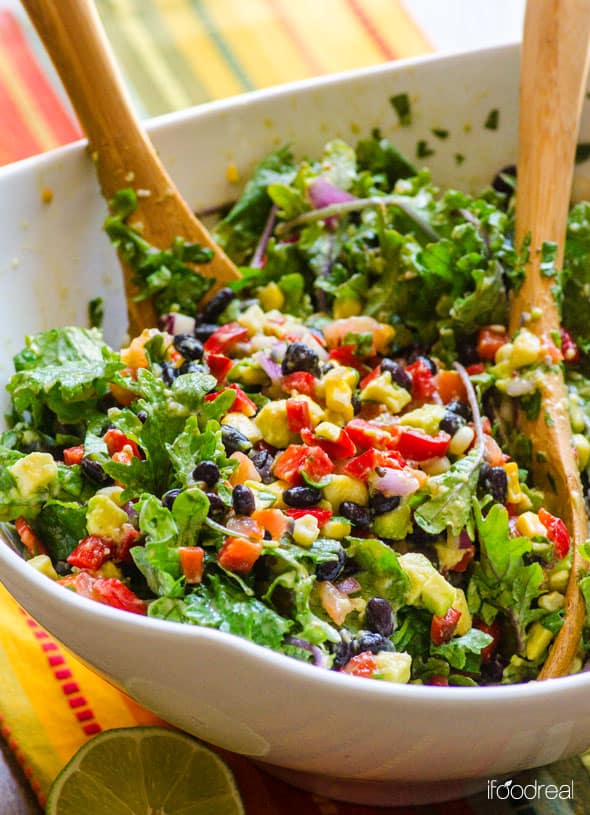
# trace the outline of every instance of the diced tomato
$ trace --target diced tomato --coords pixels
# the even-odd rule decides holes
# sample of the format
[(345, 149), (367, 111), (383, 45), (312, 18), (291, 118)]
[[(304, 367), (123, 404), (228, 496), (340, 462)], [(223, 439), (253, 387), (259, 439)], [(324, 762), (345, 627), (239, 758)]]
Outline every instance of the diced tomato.
[(78, 572), (59, 578), (57, 582), (62, 585), (80, 595), (89, 599), (93, 599), (92, 591), (96, 578), (86, 572)]
[(65, 464), (69, 466), (79, 464), (84, 456), (84, 445), (78, 445), (64, 449), (63, 454), (63, 459)]
[(560, 328), (561, 346), (561, 351), (565, 362), (574, 363), (578, 362), (580, 358), (580, 351), (577, 344), (568, 330), (562, 327)]
[(253, 539), (257, 541), (262, 541), (264, 537), (264, 530), (261, 524), (250, 516), (231, 516), (226, 523), (227, 528), (238, 535), (248, 539)]
[(252, 569), (256, 561), (260, 556), (262, 549), (262, 544), (243, 538), (230, 537), (228, 536), (217, 555), (217, 559), (219, 563), (223, 568), (236, 573), (245, 574), (249, 573)]
[(142, 615), (147, 615), (147, 605), (145, 601), (140, 598), (120, 580), (116, 578), (97, 578), (92, 586), (92, 598), (102, 603), (121, 610)]
[(359, 389), (363, 389), (375, 378), (380, 375), (381, 371), (381, 366), (379, 363), (373, 370), (362, 379), (359, 384)]
[(348, 461), (343, 468), (344, 473), (360, 480), (366, 481), (370, 473), (377, 467), (385, 467), (393, 469), (400, 469), (404, 467), (406, 463), (402, 456), (396, 451), (381, 451), (371, 447), (359, 456)]
[(364, 678), (371, 678), (374, 674), (377, 668), (377, 662), (374, 654), (369, 651), (364, 651), (350, 659), (340, 670), (341, 672)]
[(481, 360), (489, 361), (493, 361), (497, 352), (507, 341), (506, 333), (504, 329), (500, 330), (500, 327), (488, 326), (481, 329), (478, 334), (477, 347), (477, 354)]
[(428, 399), (433, 395), (436, 390), (436, 381), (428, 363), (424, 359), (420, 358), (406, 367), (406, 372), (410, 374), (412, 378), (412, 394), (415, 399), (423, 400)]
[(309, 403), (303, 399), (291, 398), (286, 401), (286, 407), (287, 421), (290, 431), (297, 433), (306, 428), (311, 428), (311, 419)]
[(449, 685), (448, 677), (440, 675), (433, 674), (427, 680), (426, 684), (430, 686), (443, 686), (445, 687)]
[(96, 535), (90, 535), (80, 541), (67, 558), (67, 562), (76, 567), (93, 571), (98, 569), (111, 557), (114, 547), (112, 543)]
[(501, 626), (499, 621), (497, 618), (489, 625), (485, 624), (484, 622), (478, 619), (474, 620), (474, 627), (489, 635), (494, 639), (481, 651), (481, 661), (484, 663), (489, 662), (497, 649), (501, 640)]
[(315, 389), (317, 384), (317, 380), (311, 373), (303, 371), (298, 371), (282, 377), (282, 386), (285, 391), (289, 393), (293, 391), (312, 397), (315, 395)]
[(132, 558), (130, 552), (131, 548), (136, 545), (141, 537), (141, 533), (130, 524), (123, 524), (122, 529), (124, 533), (121, 540), (117, 542), (115, 548), (113, 556), (113, 560), (117, 562), (132, 563)]
[(217, 379), (218, 383), (223, 381), (231, 368), (232, 368), (233, 363), (231, 359), (223, 354), (216, 354), (210, 353), (206, 355), (206, 362), (209, 368), (211, 375)]
[(203, 548), (198, 546), (179, 546), (178, 550), (181, 566), (186, 582), (190, 584), (199, 584), (202, 580), (204, 565), (204, 558), (205, 552)]
[(355, 418), (348, 422), (345, 428), (349, 436), (357, 447), (361, 449), (370, 449), (374, 447), (380, 450), (393, 450), (397, 448), (399, 435), (399, 431), (397, 427), (383, 427), (375, 424), (364, 419)]
[(244, 453), (240, 451), (236, 451), (229, 456), (232, 461), (236, 461), (238, 465), (229, 478), (229, 481), (232, 486), (243, 484), (247, 481), (261, 482), (261, 477), (252, 460)]
[(268, 508), (256, 511), (251, 515), (252, 519), (258, 522), (271, 536), (273, 540), (279, 540), (288, 529), (289, 523), (284, 512), (279, 509)]
[(483, 363), (476, 363), (466, 367), (466, 371), (469, 376), (475, 376), (481, 374), (485, 371), (485, 367)]
[(449, 567), (449, 571), (461, 573), (465, 572), (470, 562), (473, 558), (475, 554), (475, 547), (472, 545), (466, 548), (465, 548), (463, 556), (453, 567)]
[(539, 519), (546, 529), (548, 538), (553, 544), (556, 557), (560, 560), (568, 554), (570, 547), (570, 537), (567, 528), (562, 520), (552, 515), (543, 508), (538, 511)]
[[(119, 404), (129, 407), (137, 397), (135, 393), (118, 384), (110, 383), (109, 388), (113, 396)], [(126, 379), (136, 380), (137, 376), (136, 370), (127, 367), (119, 371), (120, 376)]]
[(134, 457), (132, 449), (128, 444), (123, 449), (115, 452), (112, 456), (112, 461), (122, 464), (126, 465), (130, 465)]
[(547, 334), (543, 334), (541, 338), (541, 353), (545, 360), (553, 364), (558, 364), (562, 362), (564, 358), (561, 350), (557, 346), (551, 336)]
[(21, 516), (14, 521), (15, 527), (21, 541), (31, 556), (35, 556), (48, 553), (42, 541), (33, 531), (29, 523)]
[(330, 350), (329, 357), (334, 360), (345, 366), (354, 368), (364, 375), (369, 370), (362, 360), (355, 354), (356, 346), (352, 345), (342, 345)]
[(492, 435), (492, 427), (490, 419), (486, 416), (481, 416), (481, 428), (484, 434), (488, 435)]
[(458, 371), (452, 370), (441, 370), (435, 376), (435, 380), (436, 388), (443, 403), (446, 404), (456, 399), (466, 402), (467, 397), (464, 383)]
[(217, 391), (210, 393), (205, 396), (205, 401), (209, 402), (213, 401), (224, 392), (228, 389), (233, 390), (236, 394), (235, 399), (231, 407), (231, 412), (238, 412), (250, 417), (255, 415), (257, 411), (257, 408), (255, 404), (239, 386), (235, 384), (231, 384), (228, 388), (223, 391)]
[(231, 322), (221, 326), (208, 338), (204, 344), (204, 351), (211, 354), (219, 354), (223, 353), (239, 342), (245, 341), (248, 337), (248, 329), (235, 322)]
[(301, 432), (302, 439), (306, 444), (320, 447), (330, 458), (332, 461), (336, 461), (354, 456), (356, 452), (356, 448), (352, 440), (345, 429), (341, 429), (338, 439), (334, 441), (324, 439), (314, 436), (312, 429), (303, 429)]
[(401, 454), (408, 459), (416, 461), (424, 461), (431, 458), (440, 457), (446, 454), (451, 438), (448, 433), (441, 431), (435, 436), (430, 436), (416, 429), (408, 428), (402, 428), (400, 434), (398, 446)]
[(333, 472), (335, 466), (328, 454), (318, 446), (300, 445), (290, 445), (276, 457), (273, 467), (273, 472), (276, 477), (291, 484), (300, 483), (302, 479), (301, 472), (305, 472), (309, 479), (315, 482), (319, 481), (325, 476)]
[(449, 642), (453, 634), (456, 629), (461, 616), (461, 612), (455, 608), (451, 607), (444, 616), (433, 615), (430, 634), (432, 643), (439, 645)]
[(133, 456), (141, 458), (141, 454), (138, 446), (136, 442), (130, 439), (120, 430), (116, 428), (110, 428), (103, 436), (109, 455), (113, 456), (113, 454), (121, 451), (124, 447), (129, 446), (131, 449)]
[(311, 515), (316, 519), (320, 528), (323, 526), (329, 521), (333, 514), (331, 510), (318, 508), (306, 508), (304, 509), (288, 509), (284, 510), (284, 514), (294, 519), (300, 518), (306, 515)]

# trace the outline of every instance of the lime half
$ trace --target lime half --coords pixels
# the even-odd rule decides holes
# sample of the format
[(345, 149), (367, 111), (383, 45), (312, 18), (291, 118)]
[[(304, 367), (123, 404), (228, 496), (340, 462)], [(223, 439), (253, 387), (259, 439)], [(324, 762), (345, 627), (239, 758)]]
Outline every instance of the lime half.
[(162, 815), (243, 815), (244, 809), (230, 769), (216, 754), (188, 735), (161, 727), (133, 727), (108, 730), (94, 737), (79, 749), (51, 785), (45, 815)]

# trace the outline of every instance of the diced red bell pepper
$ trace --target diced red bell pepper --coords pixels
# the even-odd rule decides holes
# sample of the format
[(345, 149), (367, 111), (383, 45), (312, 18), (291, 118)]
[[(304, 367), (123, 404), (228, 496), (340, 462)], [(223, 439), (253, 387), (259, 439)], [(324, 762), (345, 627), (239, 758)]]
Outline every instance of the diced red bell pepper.
[(352, 345), (341, 345), (330, 350), (329, 357), (334, 360), (345, 366), (354, 368), (364, 376), (369, 370), (367, 366), (355, 353), (356, 346)]
[(357, 457), (352, 459), (345, 464), (343, 468), (344, 473), (360, 480), (366, 481), (370, 474), (377, 467), (385, 467), (393, 469), (402, 469), (406, 463), (402, 456), (396, 451), (383, 451), (371, 448)]
[(219, 383), (223, 381), (232, 367), (233, 363), (231, 359), (223, 354), (216, 354), (210, 353), (206, 355), (205, 360), (209, 368), (211, 375), (215, 377)]
[(120, 430), (116, 428), (111, 428), (104, 434), (103, 438), (110, 456), (123, 450), (124, 447), (129, 446), (132, 451), (134, 457), (141, 458), (141, 454), (138, 446), (136, 442), (130, 439)]
[(475, 376), (484, 373), (485, 367), (483, 363), (476, 363), (466, 367), (466, 373), (470, 376)]
[(282, 388), (287, 392), (295, 391), (313, 398), (315, 394), (317, 380), (311, 373), (303, 371), (296, 371), (296, 372), (282, 376)]
[(567, 528), (562, 520), (552, 515), (543, 508), (538, 511), (538, 518), (545, 527), (547, 531), (547, 537), (553, 544), (555, 554), (558, 559), (562, 559), (568, 554), (570, 547), (570, 537)]
[(97, 535), (90, 535), (80, 541), (67, 558), (67, 562), (76, 567), (93, 571), (99, 569), (111, 556), (115, 547), (111, 542), (104, 539)]
[(560, 328), (561, 346), (561, 351), (565, 362), (574, 363), (578, 362), (580, 358), (580, 351), (577, 344), (568, 330), (562, 327)]
[(399, 431), (397, 426), (385, 428), (363, 419), (355, 418), (348, 422), (345, 429), (351, 439), (358, 448), (364, 450), (374, 448), (381, 450), (395, 450), (398, 445)]
[(481, 360), (489, 361), (493, 361), (497, 352), (507, 341), (507, 336), (504, 330), (500, 331), (493, 327), (489, 326), (481, 329), (478, 334), (477, 347), (477, 354)]
[(302, 429), (301, 434), (302, 440), (309, 445), (314, 445), (319, 447), (334, 461), (349, 458), (355, 455), (356, 448), (352, 440), (344, 428), (340, 432), (337, 441), (332, 441), (320, 438), (314, 435), (312, 429)]
[(141, 537), (141, 533), (130, 524), (123, 524), (122, 529), (126, 531), (121, 540), (116, 543), (115, 550), (113, 556), (113, 560), (117, 562), (132, 563), (132, 558), (130, 552), (131, 548), (136, 545)]
[(257, 411), (257, 408), (255, 404), (239, 386), (235, 384), (232, 384), (223, 391), (216, 391), (208, 394), (204, 397), (206, 402), (214, 401), (219, 396), (228, 389), (233, 390), (236, 394), (235, 399), (230, 409), (233, 412), (238, 412), (250, 417), (255, 415)]
[(449, 567), (449, 571), (461, 573), (465, 572), (470, 562), (473, 558), (475, 554), (475, 547), (472, 545), (466, 548), (465, 548), (463, 556), (454, 566)]
[(61, 585), (88, 599), (93, 599), (92, 591), (96, 578), (86, 572), (76, 572), (59, 578), (57, 582)]
[(428, 399), (432, 396), (436, 389), (436, 383), (432, 372), (427, 362), (420, 358), (413, 363), (406, 366), (406, 372), (410, 374), (412, 378), (412, 394), (415, 399), (423, 400)]
[(444, 616), (433, 615), (430, 634), (432, 642), (436, 645), (440, 645), (446, 642), (449, 642), (453, 634), (456, 629), (461, 616), (461, 612), (455, 608), (451, 607)]
[(320, 528), (326, 524), (329, 521), (333, 514), (331, 510), (318, 508), (307, 508), (303, 509), (288, 509), (284, 510), (284, 514), (296, 520), (306, 515), (311, 515), (316, 519)]
[(76, 445), (76, 446), (65, 448), (63, 452), (63, 459), (65, 464), (69, 466), (79, 464), (84, 456), (84, 445)]
[(204, 344), (204, 349), (206, 353), (217, 354), (223, 353), (239, 342), (245, 341), (248, 337), (248, 329), (235, 322), (231, 322), (221, 326), (208, 338)]
[(262, 551), (262, 544), (245, 538), (233, 537), (228, 536), (217, 555), (218, 562), (224, 569), (241, 574), (246, 574), (250, 572)]
[(92, 598), (102, 603), (121, 610), (142, 615), (147, 615), (147, 605), (145, 601), (140, 598), (120, 580), (117, 578), (97, 578), (92, 586)]
[(359, 382), (359, 389), (363, 389), (375, 378), (380, 375), (381, 371), (381, 365), (379, 364)]
[(178, 551), (181, 565), (186, 583), (193, 584), (199, 584), (202, 580), (204, 565), (204, 560), (205, 552), (203, 548), (198, 546), (179, 546)]
[(501, 636), (502, 632), (499, 620), (496, 618), (491, 624), (487, 625), (483, 621), (478, 619), (474, 620), (473, 625), (476, 628), (489, 635), (493, 638), (491, 642), (481, 650), (481, 661), (484, 663), (489, 662), (497, 649), (501, 640)]
[(402, 428), (400, 433), (398, 447), (401, 454), (408, 459), (416, 461), (423, 461), (445, 455), (447, 451), (451, 438), (448, 433), (441, 431), (435, 436), (428, 435), (416, 429), (408, 428)]
[(371, 678), (374, 674), (377, 668), (377, 664), (375, 656), (371, 651), (364, 651), (350, 659), (340, 670), (341, 672), (364, 678)]
[(15, 527), (21, 541), (31, 556), (35, 556), (48, 553), (41, 539), (36, 535), (27, 521), (21, 516), (14, 521)]
[(306, 428), (311, 429), (311, 419), (309, 403), (303, 399), (291, 398), (286, 401), (287, 423), (291, 432), (297, 433)]
[(276, 477), (291, 484), (301, 483), (302, 479), (301, 474), (304, 470), (310, 480), (316, 482), (334, 471), (334, 465), (331, 459), (319, 446), (297, 445), (290, 445), (276, 457), (272, 471)]
[(449, 685), (448, 677), (440, 675), (433, 674), (427, 680), (426, 684), (430, 686), (440, 686), (445, 687)]

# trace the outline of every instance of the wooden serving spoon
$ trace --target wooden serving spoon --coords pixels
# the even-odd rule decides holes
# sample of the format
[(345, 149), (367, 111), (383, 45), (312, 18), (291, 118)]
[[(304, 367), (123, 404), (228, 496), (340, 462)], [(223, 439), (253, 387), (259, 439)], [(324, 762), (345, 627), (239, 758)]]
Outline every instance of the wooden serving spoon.
[[(222, 284), (238, 278), (239, 272), (233, 263), (213, 241), (209, 233), (196, 217), (183, 199), (164, 168), (134, 113), (117, 68), (103, 28), (92, 0), (21, 0), (57, 70), (87, 137), (103, 194), (108, 202), (119, 189), (128, 188), (144, 191), (138, 199), (138, 208), (128, 222), (150, 243), (161, 249), (169, 248), (174, 238), (179, 236), (190, 242), (198, 242), (214, 251), (212, 262), (199, 267), (198, 271)], [(138, 292), (131, 281), (131, 270), (123, 263), (123, 268), (128, 307), (130, 336), (134, 336), (146, 327), (156, 325), (156, 314), (151, 301), (134, 302), (132, 298)]]
[[(586, 0), (529, 0), (526, 10), (520, 80), (518, 179), (516, 210), (516, 246), (520, 249), (530, 237), (525, 281), (511, 303), (510, 334), (524, 325), (537, 336), (550, 339), (561, 325), (559, 308), (552, 292), (556, 279), (541, 273), (542, 248), (544, 241), (557, 243), (556, 268), (562, 267), (577, 137), (588, 68), (590, 33), (590, 2)], [(536, 419), (530, 420), (521, 411), (518, 424), (532, 443), (532, 466), (538, 486), (542, 488), (550, 508), (566, 522), (573, 542), (573, 556), (565, 603), (565, 621), (554, 642), (539, 678), (543, 679), (568, 674), (578, 647), (585, 614), (584, 604), (577, 582), (587, 565), (577, 548), (588, 536), (588, 521), (584, 507), (582, 487), (574, 452), (563, 371), (555, 370), (545, 374), (540, 412)]]

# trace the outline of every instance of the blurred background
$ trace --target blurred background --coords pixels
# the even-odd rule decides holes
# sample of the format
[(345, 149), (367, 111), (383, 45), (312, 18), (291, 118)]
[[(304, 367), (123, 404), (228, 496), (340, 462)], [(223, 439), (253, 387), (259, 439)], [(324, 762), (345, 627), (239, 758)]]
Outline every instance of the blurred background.
[[(274, 84), (361, 67), (395, 59), (414, 57), (435, 51), (457, 51), (520, 40), (525, 0), (318, 0), (118, 0), (97, 0), (97, 5), (138, 112), (145, 118)], [(0, 0), (0, 153), (0, 165), (18, 160), (79, 138), (79, 130), (51, 66), (17, 0)]]

